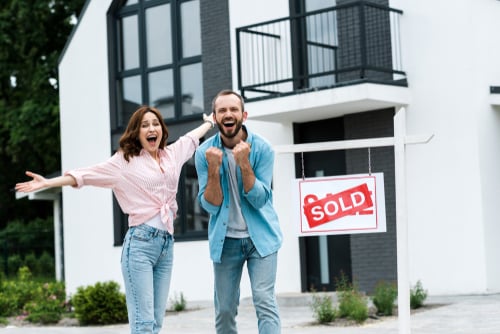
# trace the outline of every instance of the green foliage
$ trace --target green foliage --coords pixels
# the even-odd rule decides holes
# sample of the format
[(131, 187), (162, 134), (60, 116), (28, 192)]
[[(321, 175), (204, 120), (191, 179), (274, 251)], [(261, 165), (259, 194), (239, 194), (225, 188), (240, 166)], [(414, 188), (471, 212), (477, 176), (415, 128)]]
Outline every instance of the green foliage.
[(174, 298), (171, 299), (172, 306), (172, 310), (178, 312), (183, 311), (186, 309), (187, 303), (182, 292), (178, 295), (177, 293), (174, 294)]
[(71, 298), (70, 302), (74, 309), (75, 315), (81, 325), (102, 325), (120, 323), (126, 323), (128, 318), (126, 306), (125, 295), (119, 291), (119, 286), (117, 282), (110, 281), (105, 283), (97, 282), (94, 286), (78, 287), (75, 295)]
[(1, 282), (0, 291), (0, 316), (5, 317), (13, 316), (22, 314), (26, 316), (27, 321), (45, 324), (57, 323), (61, 318), (66, 309), (66, 300), (65, 287), (63, 282), (38, 282), (32, 279), (32, 275), (27, 267), (21, 267), (16, 280), (5, 280)]
[(332, 301), (331, 296), (327, 295), (319, 295), (315, 293), (312, 296), (312, 302), (311, 306), (315, 319), (320, 323), (326, 323), (334, 321), (337, 317), (337, 313), (333, 305)]
[(346, 276), (342, 273), (336, 284), (339, 301), (338, 312), (339, 317), (347, 318), (355, 321), (361, 323), (368, 318), (368, 307), (366, 299), (363, 295), (358, 289), (355, 284), (351, 284)]
[(49, 324), (58, 323), (66, 309), (66, 300), (65, 287), (62, 282), (50, 282), (52, 283), (36, 284), (35, 298), (24, 305), (24, 314), (27, 314), (26, 320), (34, 323)]
[(13, 277), (22, 265), (22, 258), (20, 255), (16, 254), (13, 255), (8, 257), (7, 262), (7, 275)]
[(60, 168), (59, 109), (57, 77), (58, 60), (74, 25), (74, 19), (83, 7), (85, 0), (39, 0), (35, 1), (17, 0), (1, 0), (0, 5), (0, 162), (0, 208), (0, 227), (4, 227), (6, 223), (20, 217), (30, 220), (37, 217), (46, 217), (52, 214), (51, 202), (39, 201), (16, 200), (14, 194), (10, 191), (16, 182), (25, 178), (24, 171), (32, 168), (43, 174), (55, 172)]
[(427, 297), (427, 291), (423, 289), (423, 287), (421, 282), (419, 279), (415, 285), (415, 286), (411, 288), (410, 293), (410, 308), (412, 309), (416, 309), (422, 307), (424, 304), (424, 302)]
[(397, 286), (393, 283), (388, 283), (382, 281), (377, 284), (375, 288), (374, 294), (372, 298), (373, 303), (377, 309), (377, 313), (387, 316), (392, 315), (395, 304), (395, 302), (397, 295)]
[(0, 243), (3, 254), (2, 258), (4, 259), (0, 268), (3, 271), (10, 277), (14, 277), (20, 267), (25, 266), (29, 267), (31, 272), (38, 277), (54, 278), (55, 268), (54, 259), (52, 255), (54, 247), (53, 223), (51, 217), (44, 219), (35, 219), (27, 223), (18, 220), (10, 222), (4, 229), (0, 230)]

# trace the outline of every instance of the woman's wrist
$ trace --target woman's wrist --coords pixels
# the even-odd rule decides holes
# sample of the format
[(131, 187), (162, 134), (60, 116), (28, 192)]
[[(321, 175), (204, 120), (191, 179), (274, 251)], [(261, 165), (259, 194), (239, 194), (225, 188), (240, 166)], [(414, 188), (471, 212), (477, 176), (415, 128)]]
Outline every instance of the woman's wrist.
[(215, 123), (211, 118), (211, 117), (204, 114), (203, 113), (203, 117), (204, 123), (209, 123), (212, 129), (215, 127)]

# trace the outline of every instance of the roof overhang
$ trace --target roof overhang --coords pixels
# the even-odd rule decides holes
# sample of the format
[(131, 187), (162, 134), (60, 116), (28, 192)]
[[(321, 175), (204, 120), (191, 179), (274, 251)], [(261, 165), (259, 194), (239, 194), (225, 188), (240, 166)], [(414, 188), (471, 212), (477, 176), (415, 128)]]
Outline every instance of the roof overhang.
[(29, 193), (24, 193), (16, 192), (16, 199), (28, 198), (30, 200), (58, 200), (60, 195), (62, 187), (58, 187), (56, 188), (49, 188)]

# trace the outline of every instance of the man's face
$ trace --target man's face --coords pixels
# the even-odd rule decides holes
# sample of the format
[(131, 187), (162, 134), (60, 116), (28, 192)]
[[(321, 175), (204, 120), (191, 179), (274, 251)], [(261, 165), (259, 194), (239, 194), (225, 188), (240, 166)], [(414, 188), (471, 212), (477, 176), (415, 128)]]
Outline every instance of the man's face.
[(247, 113), (241, 109), (241, 101), (236, 95), (230, 94), (228, 95), (223, 95), (218, 97), (215, 102), (215, 119), (219, 129), (221, 133), (224, 137), (231, 138), (235, 137), (238, 134), (242, 127), (243, 122), (247, 119)]

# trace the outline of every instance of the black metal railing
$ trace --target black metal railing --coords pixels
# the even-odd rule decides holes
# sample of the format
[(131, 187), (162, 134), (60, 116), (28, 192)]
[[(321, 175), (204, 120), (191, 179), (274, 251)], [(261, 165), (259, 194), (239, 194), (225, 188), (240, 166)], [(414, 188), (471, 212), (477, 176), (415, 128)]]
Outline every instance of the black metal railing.
[(247, 100), (278, 96), (363, 82), (372, 82), (397, 85), (406, 85), (406, 74), (402, 71), (399, 34), (399, 18), (403, 11), (364, 1), (332, 7), (295, 16), (283, 18), (238, 28), (236, 32), (238, 71), (238, 89)]

